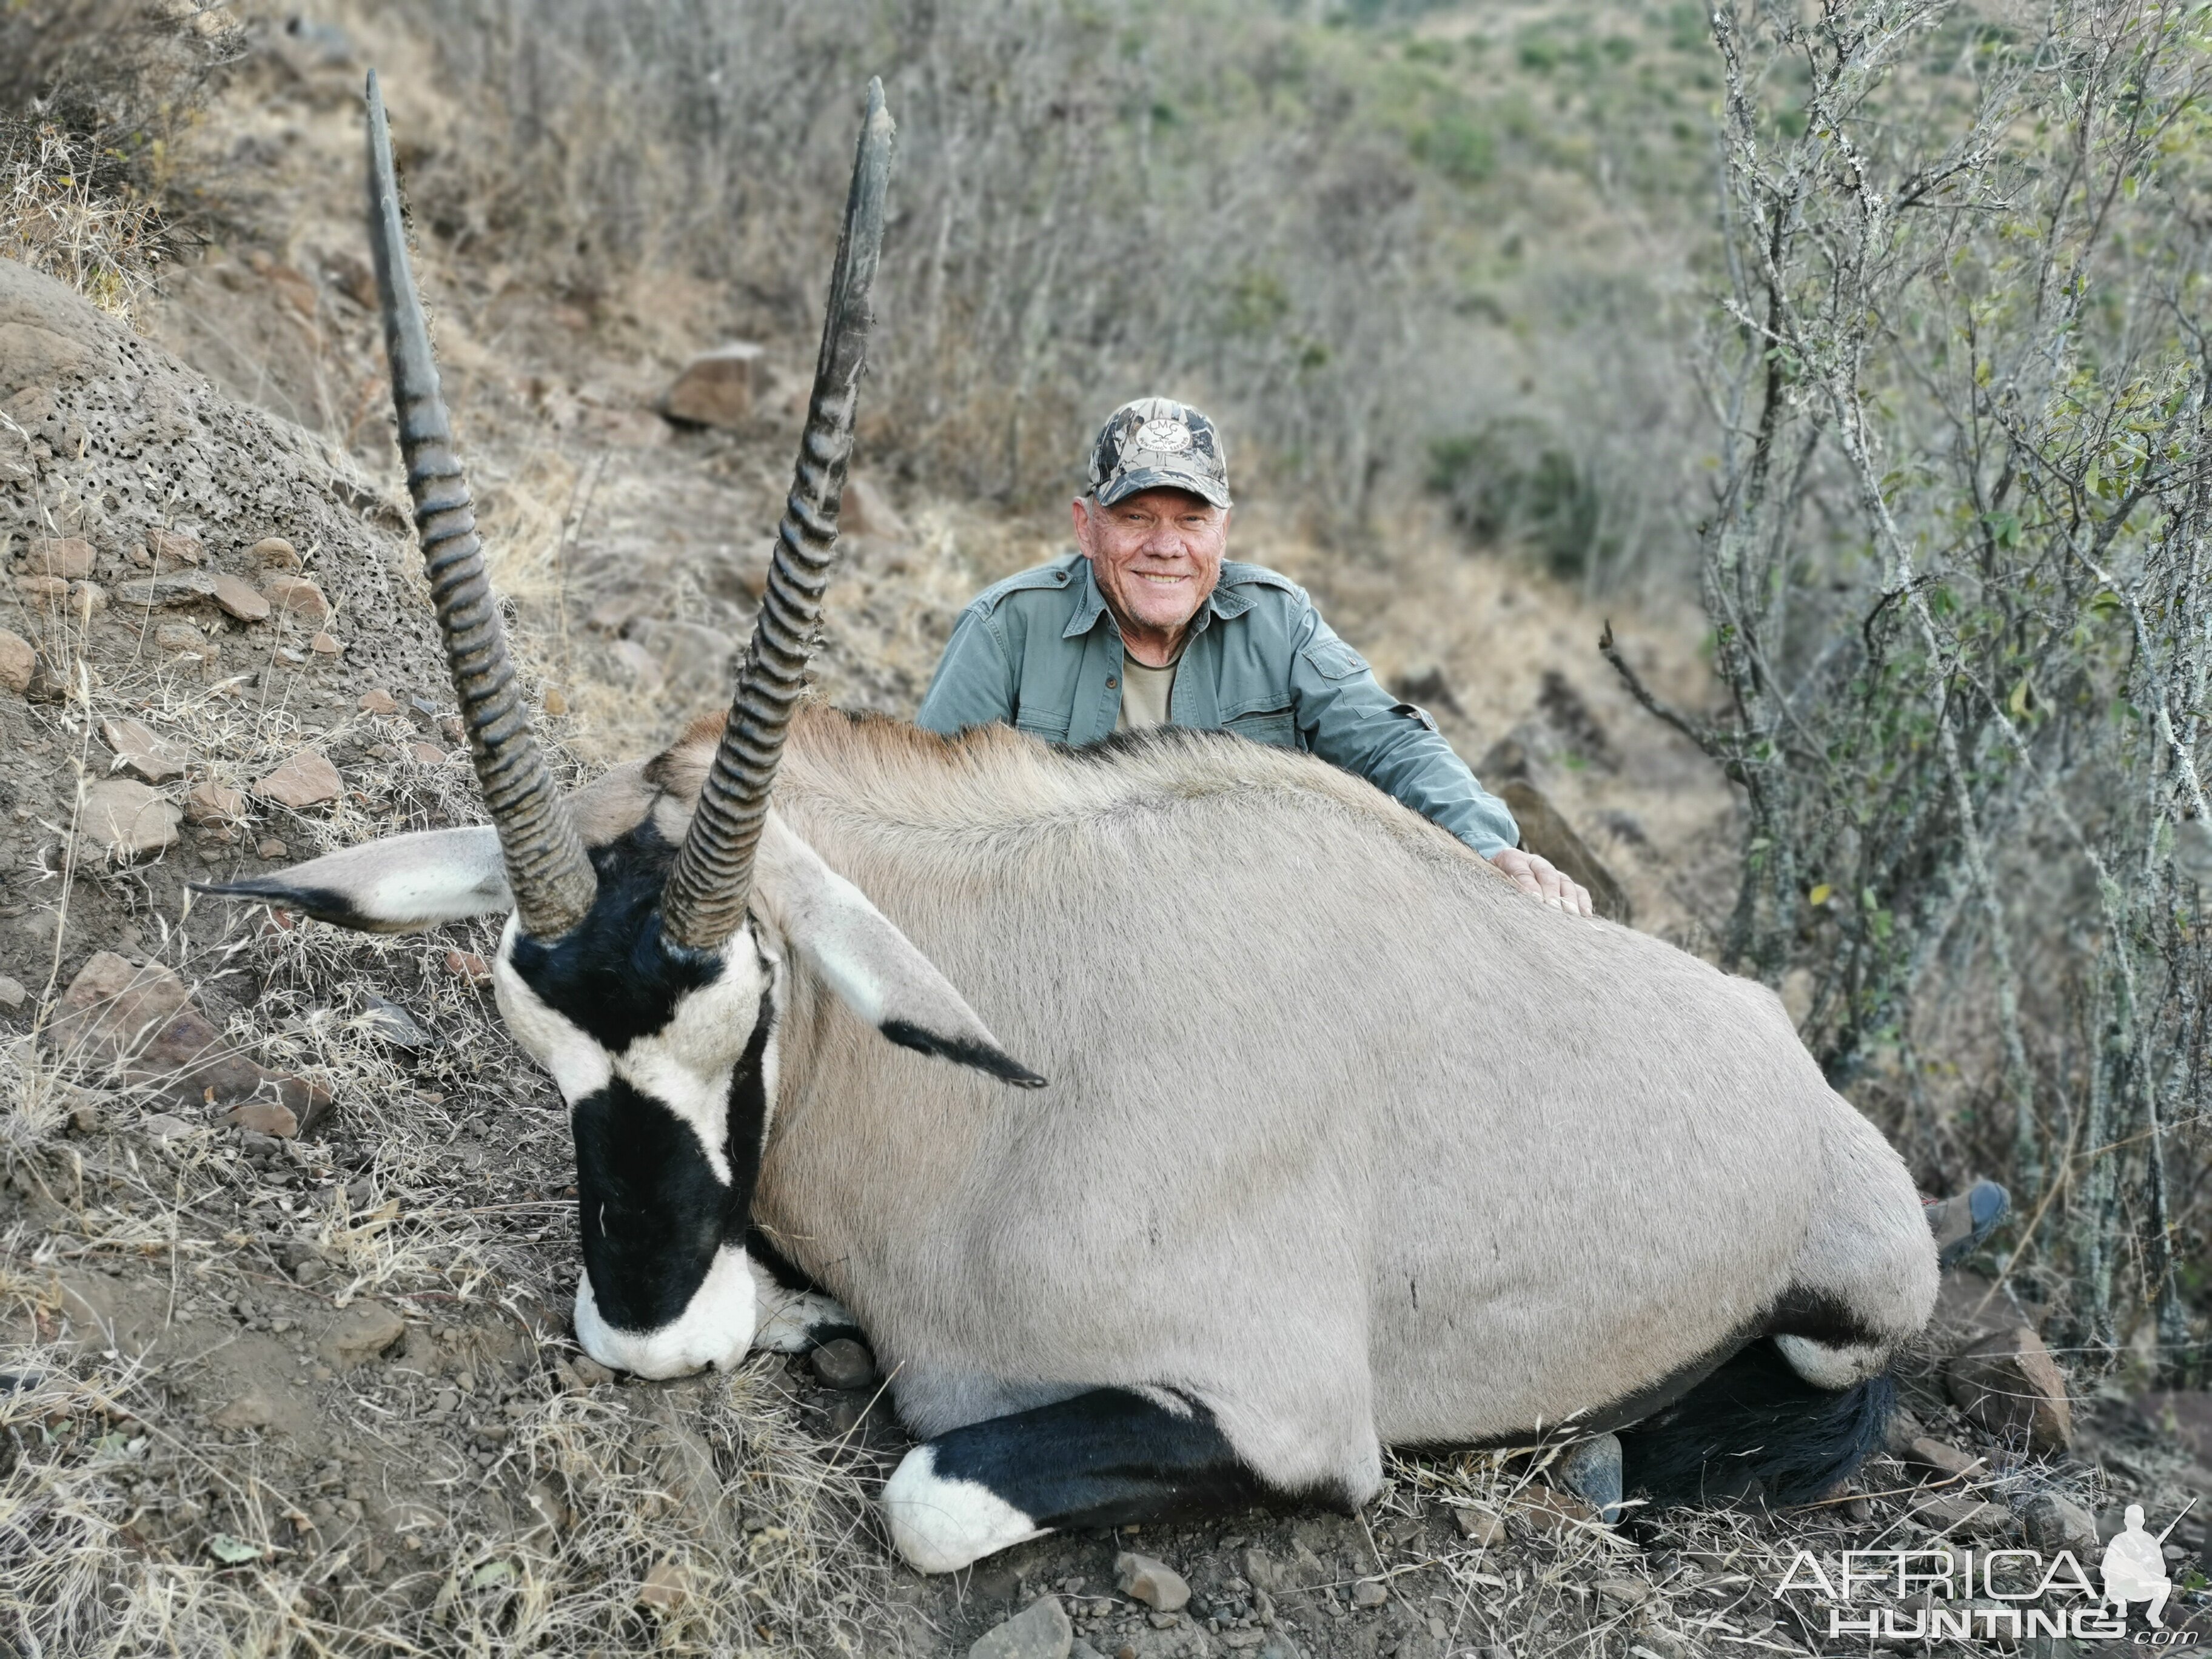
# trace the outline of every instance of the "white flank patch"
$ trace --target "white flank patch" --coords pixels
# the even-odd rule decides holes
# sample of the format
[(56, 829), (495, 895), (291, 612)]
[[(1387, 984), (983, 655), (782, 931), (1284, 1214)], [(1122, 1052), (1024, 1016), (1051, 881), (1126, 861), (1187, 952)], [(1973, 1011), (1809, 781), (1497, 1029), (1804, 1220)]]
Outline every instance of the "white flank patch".
[(833, 1298), (821, 1294), (783, 1287), (757, 1261), (750, 1265), (756, 1288), (756, 1316), (752, 1346), (758, 1350), (790, 1353), (805, 1351), (810, 1330), (823, 1325), (858, 1325), (848, 1310)]
[(925, 1444), (910, 1450), (886, 1485), (879, 1500), (895, 1543), (902, 1557), (918, 1571), (934, 1574), (957, 1571), (982, 1558), (1050, 1532), (980, 1483), (937, 1476), (933, 1446)]
[(750, 1261), (741, 1247), (726, 1245), (718, 1252), (708, 1274), (680, 1316), (668, 1324), (648, 1331), (627, 1331), (609, 1325), (598, 1310), (588, 1273), (580, 1276), (574, 1307), (574, 1323), (579, 1343), (591, 1358), (607, 1366), (655, 1380), (684, 1376), (709, 1365), (725, 1369), (740, 1361), (752, 1343), (757, 1291)]
[(1815, 1387), (1837, 1391), (1854, 1386), (1878, 1374), (1888, 1358), (1886, 1350), (1868, 1345), (1830, 1346), (1796, 1335), (1781, 1335), (1774, 1339), (1778, 1351), (1802, 1379)]

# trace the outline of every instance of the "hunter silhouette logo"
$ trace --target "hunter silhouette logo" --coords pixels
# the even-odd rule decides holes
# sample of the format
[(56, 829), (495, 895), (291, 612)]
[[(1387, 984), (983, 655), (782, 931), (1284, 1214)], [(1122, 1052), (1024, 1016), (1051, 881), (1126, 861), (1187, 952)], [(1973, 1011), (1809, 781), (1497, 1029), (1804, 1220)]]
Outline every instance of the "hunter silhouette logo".
[(2145, 1532), (2143, 1508), (2131, 1504), (2124, 1511), (2124, 1528), (2106, 1546), (2100, 1565), (2104, 1605), (2112, 1606), (2124, 1621), (2131, 1603), (2146, 1602), (2145, 1615), (2152, 1627), (2163, 1629), (2162, 1611), (2172, 1589), (2162, 1553), (2164, 1540), (2194, 1503), (2194, 1498), (2155, 1538)]
[[(2033, 1549), (1929, 1547), (1849, 1551), (1826, 1559), (1800, 1549), (1775, 1590), (1778, 1597), (1811, 1592), (1826, 1604), (1828, 1637), (1864, 1636), (1883, 1641), (2051, 1637), (2107, 1640), (2127, 1638), (2130, 1608), (2141, 1604), (2148, 1629), (2136, 1636), (2136, 1642), (2170, 1646), (2195, 1641), (2195, 1631), (2167, 1628), (2162, 1615), (2172, 1589), (2162, 1553), (2166, 1540), (2195, 1499), (2158, 1534), (2148, 1533), (2141, 1505), (2128, 1506), (2124, 1528), (2106, 1544), (2098, 1561), (2101, 1593), (2071, 1550), (2047, 1556)], [(1859, 1597), (1872, 1592), (1897, 1605), (1856, 1605)]]

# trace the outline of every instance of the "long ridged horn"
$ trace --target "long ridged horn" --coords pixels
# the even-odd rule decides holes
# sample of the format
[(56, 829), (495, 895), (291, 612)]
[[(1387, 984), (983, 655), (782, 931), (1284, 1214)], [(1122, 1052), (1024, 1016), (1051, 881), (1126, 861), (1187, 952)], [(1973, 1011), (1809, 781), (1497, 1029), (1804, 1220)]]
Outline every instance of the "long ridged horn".
[(367, 82), (370, 234), (402, 453), (434, 604), (482, 793), (497, 832), (520, 926), (532, 937), (548, 940), (566, 934), (589, 911), (596, 892), (595, 872), (533, 735), (484, 565), (463, 468), (455, 452), (420, 299), (409, 265), (386, 113), (374, 70)]
[(755, 855), (790, 720), (800, 695), (833, 563), (841, 499), (852, 446), (857, 397), (872, 318), (868, 299), (878, 262), (894, 124), (884, 108), (880, 80), (872, 80), (830, 290), (823, 339), (794, 480), (780, 526), (754, 634), (739, 674), (732, 707), (689, 832), (663, 890), (663, 936), (692, 950), (717, 946), (732, 936), (746, 913)]

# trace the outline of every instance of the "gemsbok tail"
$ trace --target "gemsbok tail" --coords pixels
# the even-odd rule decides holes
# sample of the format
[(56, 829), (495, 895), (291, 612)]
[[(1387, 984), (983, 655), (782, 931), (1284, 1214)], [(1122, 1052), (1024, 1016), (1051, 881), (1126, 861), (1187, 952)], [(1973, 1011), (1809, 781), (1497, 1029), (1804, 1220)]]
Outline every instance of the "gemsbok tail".
[(1673, 1404), (1622, 1431), (1624, 1491), (1647, 1498), (1651, 1508), (1758, 1499), (1777, 1507), (1810, 1502), (1827, 1493), (1880, 1447), (1895, 1401), (1894, 1382), (1887, 1372), (1837, 1390), (1808, 1383), (1768, 1338), (1753, 1341)]

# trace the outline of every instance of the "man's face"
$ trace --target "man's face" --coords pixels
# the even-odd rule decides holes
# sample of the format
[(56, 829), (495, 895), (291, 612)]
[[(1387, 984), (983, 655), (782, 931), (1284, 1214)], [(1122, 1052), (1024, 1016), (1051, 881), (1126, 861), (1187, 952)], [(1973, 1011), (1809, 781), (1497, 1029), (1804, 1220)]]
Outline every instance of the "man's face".
[(1157, 488), (1135, 493), (1107, 507), (1082, 498), (1073, 503), (1074, 532), (1079, 548), (1092, 564), (1094, 577), (1125, 633), (1176, 638), (1216, 586), (1224, 552), (1230, 514), (1194, 494), (1170, 488)]

